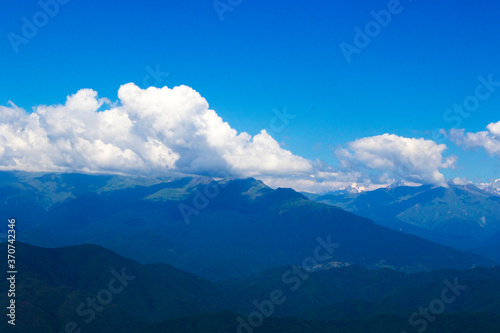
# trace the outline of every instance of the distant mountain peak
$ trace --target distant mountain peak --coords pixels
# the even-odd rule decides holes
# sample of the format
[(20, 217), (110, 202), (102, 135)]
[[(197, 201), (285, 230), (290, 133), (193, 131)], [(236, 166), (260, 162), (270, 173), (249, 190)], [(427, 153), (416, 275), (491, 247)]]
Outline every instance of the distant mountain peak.
[(248, 190), (247, 191), (242, 193), (244, 195), (248, 195), (251, 199), (255, 199), (257, 197), (264, 195), (265, 192), (270, 189), (267, 185), (265, 185), (262, 181), (251, 178), (248, 178), (249, 185), (250, 185)]
[(500, 180), (480, 186), (471, 182), (465, 182), (450, 180), (447, 187), (436, 185), (422, 185), (417, 187), (401, 186), (389, 187), (357, 194), (342, 194), (318, 196), (312, 199), (321, 202), (340, 207), (346, 210), (374, 220), (378, 223), (396, 230), (414, 234), (430, 240), (436, 241), (462, 249), (472, 248), (500, 230), (500, 199), (495, 192), (495, 185), (500, 185)]
[(487, 192), (493, 194), (500, 196), (500, 179), (497, 179), (492, 182), (488, 183), (482, 183), (478, 184), (478, 187)]

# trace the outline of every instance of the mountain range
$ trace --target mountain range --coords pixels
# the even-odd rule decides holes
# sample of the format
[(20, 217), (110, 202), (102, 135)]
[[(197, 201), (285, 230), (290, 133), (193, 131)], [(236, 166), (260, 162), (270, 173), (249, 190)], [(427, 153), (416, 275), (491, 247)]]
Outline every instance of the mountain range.
[[(463, 270), (444, 270), (407, 274), (388, 269), (367, 269), (356, 265), (321, 271), (309, 271), (304, 269), (289, 279), (282, 278), (288, 271), (293, 270), (292, 266), (279, 267), (242, 279), (213, 282), (165, 264), (152, 264), (142, 265), (97, 245), (82, 245), (59, 248), (42, 248), (17, 242), (18, 274), (16, 294), (18, 319), (15, 332), (61, 332), (69, 325), (84, 332), (120, 333), (137, 332), (247, 332), (251, 331), (274, 332), (285, 329), (294, 332), (362, 332), (366, 331), (385, 332), (415, 331), (425, 326), (429, 332), (497, 332), (500, 327), (500, 267)], [(440, 299), (446, 300), (445, 307), (426, 322), (419, 308), (434, 309), (432, 304)], [(7, 300), (8, 281), (2, 280), (0, 298)], [(12, 331), (6, 321), (1, 321), (0, 328), (3, 333)], [(263, 321), (257, 325), (252, 318), (261, 316)]]
[(18, 237), (24, 242), (39, 246), (54, 247), (84, 244), (97, 244), (142, 263), (167, 263), (184, 270), (214, 280), (246, 277), (276, 267), (293, 264), (317, 270), (354, 265), (370, 268), (388, 267), (402, 272), (428, 271), (445, 268), (467, 269), (478, 266), (492, 267), (496, 262), (483, 256), (462, 251), (380, 226), (367, 219), (341, 209), (313, 201), (290, 189), (279, 188), (274, 190), (255, 179), (213, 180), (206, 178), (182, 178), (152, 179), (117, 176), (104, 176), (69, 174), (0, 173), (0, 210), (17, 219)]
[[(1, 332), (97, 332), (101, 333), (196, 332), (415, 332), (498, 332), (500, 325), (500, 269), (492, 251), (500, 241), (495, 223), (496, 195), (470, 186), (431, 187), (400, 187), (360, 193), (341, 193), (311, 196), (285, 188), (272, 189), (257, 179), (214, 179), (206, 177), (145, 178), (128, 176), (13, 172), (0, 172), (0, 213), (6, 218), (16, 218), (16, 259), (17, 265), (16, 294), (17, 324), (14, 331), (4, 320), (0, 324)], [(392, 230), (396, 224), (455, 239), (462, 237), (477, 245), (475, 253), (409, 234), (408, 230)], [(460, 211), (469, 204), (476, 215), (483, 214), (486, 222), (481, 229), (474, 226), (474, 217), (456, 225), (468, 230), (448, 234), (437, 227), (447, 223), (445, 211), (452, 211), (455, 218), (472, 215), (472, 211)], [(0, 282), (0, 299), (7, 300), (8, 280)], [(434, 214), (442, 220), (433, 221), (428, 217), (434, 206), (445, 207)], [(436, 226), (436, 230), (427, 229), (417, 223)]]
[(346, 191), (329, 193), (322, 195), (307, 195), (315, 201), (336, 206), (372, 220), (376, 223), (392, 229), (419, 236), (428, 240), (460, 249), (479, 253), (497, 261), (500, 259), (500, 196), (495, 191), (480, 188), (472, 184), (457, 185), (450, 181), (447, 187), (424, 185), (415, 187), (403, 186), (383, 188), (377, 190), (355, 193)]

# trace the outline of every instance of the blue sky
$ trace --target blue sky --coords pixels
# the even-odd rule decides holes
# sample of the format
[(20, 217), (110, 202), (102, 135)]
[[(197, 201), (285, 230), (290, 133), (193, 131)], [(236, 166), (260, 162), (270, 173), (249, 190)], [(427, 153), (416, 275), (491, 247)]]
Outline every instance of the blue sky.
[[(68, 96), (83, 88), (90, 88), (116, 102), (118, 87), (131, 81), (143, 89), (145, 82), (160, 87), (186, 85), (200, 93), (223, 120), (238, 131), (256, 135), (263, 129), (294, 154), (310, 160), (320, 159), (332, 166), (339, 164), (334, 151), (357, 139), (389, 133), (408, 138), (433, 139), (432, 131), (462, 127), (466, 133), (484, 131), (488, 124), (500, 121), (500, 87), (486, 98), (468, 118), (460, 117), (460, 124), (443, 119), (445, 111), (474, 93), (480, 76), (500, 82), (500, 47), (498, 18), (500, 1), (453, 1), (401, 0), (389, 23), (372, 37), (368, 45), (352, 55), (349, 64), (339, 46), (343, 42), (354, 45), (355, 27), (364, 30), (366, 24), (374, 20), (371, 11), (378, 12), (396, 4), (390, 1), (265, 1), (261, 0), (221, 1), (236, 4), (220, 18), (212, 1), (85, 1), (71, 0), (59, 8), (57, 13), (38, 28), (38, 32), (15, 50), (7, 34), (12, 33), (22, 36), (23, 16), (31, 22), (43, 6), (36, 1), (10, 2), (3, 7), (0, 23), (0, 105), (6, 106), (9, 100), (28, 111), (35, 105), (63, 104)], [(467, 151), (442, 137), (437, 143), (445, 143), (448, 148), (442, 155), (457, 155), (455, 169), (441, 169), (446, 178), (465, 177), (476, 181), (499, 177), (499, 155), (490, 155), (481, 148)], [(273, 131), (270, 124), (275, 115), (272, 109), (284, 109), (296, 116), (280, 131)], [(156, 67), (169, 75), (160, 77), (162, 82), (144, 78)]]

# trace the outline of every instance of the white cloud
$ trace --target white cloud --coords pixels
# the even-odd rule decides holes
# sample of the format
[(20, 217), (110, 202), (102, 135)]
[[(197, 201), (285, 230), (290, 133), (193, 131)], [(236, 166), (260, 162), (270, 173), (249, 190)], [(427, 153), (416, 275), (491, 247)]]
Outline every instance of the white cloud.
[[(31, 114), (12, 104), (0, 108), (0, 170), (102, 172), (112, 172), (149, 175), (154, 174), (166, 175), (179, 173), (216, 175), (222, 172), (238, 177), (266, 175), (290, 175), (313, 172), (311, 162), (284, 149), (264, 130), (253, 137), (245, 132), (239, 134), (210, 109), (205, 99), (192, 89), (186, 86), (141, 89), (132, 83), (120, 86), (118, 93), (119, 103), (113, 105), (106, 99), (97, 98), (97, 92), (90, 89), (83, 89), (68, 97), (65, 105), (37, 106)], [(109, 106), (105, 111), (97, 111), (104, 107)]]
[[(132, 83), (121, 86), (118, 92), (119, 102), (113, 103), (104, 98), (99, 98), (95, 90), (83, 89), (68, 97), (64, 105), (38, 106), (29, 113), (11, 103), (7, 106), (0, 106), (0, 170), (48, 171), (67, 172), (114, 173), (141, 175), (170, 175), (189, 174), (214, 176), (255, 177), (263, 180), (272, 187), (291, 187), (299, 191), (322, 192), (340, 189), (375, 189), (395, 182), (444, 184), (444, 178), (439, 169), (454, 166), (454, 157), (443, 158), (442, 154), (446, 147), (429, 140), (405, 138), (388, 134), (360, 139), (347, 144), (347, 149), (338, 149), (339, 168), (334, 168), (321, 161), (313, 161), (300, 157), (281, 147), (279, 143), (264, 130), (253, 136), (245, 132), (239, 133), (208, 107), (207, 101), (191, 88), (186, 86), (141, 89)], [(491, 132), (499, 129), (493, 126)]]
[(500, 179), (492, 180), (492, 181), (488, 183), (482, 183), (476, 184), (476, 186), (488, 192), (493, 194), (500, 195)]
[(473, 182), (468, 179), (464, 177), (454, 177), (456, 178), (452, 179), (453, 184), (458, 185), (466, 185), (473, 184)]
[(314, 193), (324, 193), (337, 190), (342, 190), (347, 189), (353, 192), (360, 192), (370, 190), (374, 190), (382, 187), (386, 187), (390, 185), (389, 183), (381, 183), (383, 184), (372, 183), (370, 179), (363, 179), (360, 173), (356, 172), (349, 173), (337, 172), (331, 172), (329, 175), (324, 172), (318, 172), (314, 175), (298, 177), (262, 177), (260, 178), (264, 183), (272, 188), (276, 188), (280, 187), (285, 188), (292, 188), (299, 191)]
[(452, 156), (444, 158), (443, 153), (447, 147), (443, 144), (438, 144), (431, 140), (408, 138), (403, 137), (392, 134), (384, 134), (376, 136), (359, 139), (352, 142), (348, 143), (348, 149), (338, 149), (337, 154), (343, 168), (356, 168), (361, 169), (368, 168), (368, 172), (372, 172), (372, 178), (377, 180), (376, 183), (392, 183), (396, 182), (405, 183), (427, 183), (441, 185), (445, 185), (445, 179), (440, 169), (452, 167), (456, 161), (456, 157)]
[(500, 156), (500, 121), (496, 123), (490, 123), (487, 127), (487, 131), (482, 131), (475, 133), (471, 132), (465, 133), (465, 129), (451, 129), (449, 134), (449, 138), (458, 145), (463, 146), (468, 149), (477, 148), (481, 147), (485, 149), (488, 154)]

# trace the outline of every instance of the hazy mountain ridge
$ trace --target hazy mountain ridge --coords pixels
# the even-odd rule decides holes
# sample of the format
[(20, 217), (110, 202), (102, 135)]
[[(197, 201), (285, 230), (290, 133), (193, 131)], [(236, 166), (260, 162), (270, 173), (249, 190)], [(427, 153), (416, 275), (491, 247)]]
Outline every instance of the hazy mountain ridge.
[[(444, 278), (453, 281), (456, 277), (459, 283), (467, 287), (429, 327), (429, 332), (472, 332), (473, 323), (487, 332), (493, 332), (500, 327), (500, 298), (490, 296), (497, 291), (500, 284), (500, 269), (446, 270), (408, 275), (388, 269), (372, 270), (354, 266), (333, 270), (310, 272), (295, 291), (290, 289), (295, 283), (283, 281), (282, 274), (291, 267), (276, 268), (245, 279), (215, 283), (167, 265), (142, 265), (99, 246), (87, 245), (50, 249), (17, 243), (20, 274), (17, 281), (17, 312), (22, 315), (15, 332), (60, 332), (66, 323), (74, 321), (82, 331), (116, 333), (137, 332), (234, 332), (238, 326), (237, 317), (246, 318), (249, 313), (256, 310), (254, 301), (260, 303), (268, 299), (271, 291), (280, 288), (287, 297), (283, 304), (275, 305), (271, 318), (266, 318), (258, 331), (271, 332), (289, 327), (292, 331), (303, 332), (313, 331), (326, 332), (360, 332), (371, 324), (376, 332), (396, 328), (400, 330), (411, 328), (407, 316), (441, 295)], [(92, 318), (88, 298), (93, 298), (101, 308)], [(103, 303), (103, 290), (113, 290), (112, 301)], [(8, 333), (7, 323), (2, 321), (0, 328)], [(8, 289), (6, 280), (0, 283), (4, 291)], [(7, 296), (1, 291), (0, 297)]]
[(490, 193), (495, 194), (500, 196), (500, 179), (496, 179), (495, 181), (488, 183), (484, 183), (476, 184), (474, 185), (481, 189)]
[(468, 249), (486, 245), (487, 240), (500, 231), (500, 196), (470, 184), (462, 185), (456, 185), (450, 182), (448, 188), (425, 185), (415, 187), (401, 186), (360, 193), (332, 193), (319, 196), (313, 199), (317, 201), (337, 206), (373, 220), (377, 223), (388, 227), (461, 249)]
[[(112, 176), (95, 176), (62, 174), (34, 177), (36, 181), (55, 182), (58, 188), (72, 188), (72, 184), (83, 183), (82, 188), (72, 191), (73, 198), (68, 198), (45, 211), (41, 207), (33, 217), (23, 217), (23, 211), (14, 209), (7, 203), (22, 198), (27, 202), (36, 204), (46, 191), (30, 191), (4, 196), (6, 204), (2, 209), (20, 217), (18, 222), (20, 239), (31, 244), (53, 247), (89, 243), (102, 245), (120, 254), (145, 263), (164, 262), (199, 275), (214, 279), (248, 276), (273, 267), (291, 264), (302, 265), (305, 259), (311, 257), (318, 246), (318, 238), (340, 244), (326, 261), (316, 263), (321, 267), (333, 262), (355, 264), (367, 267), (389, 267), (406, 272), (421, 271), (450, 267), (467, 269), (478, 265), (490, 266), (495, 263), (476, 255), (461, 252), (378, 226), (368, 220), (334, 207), (311, 201), (291, 189), (271, 189), (255, 179), (241, 179), (214, 181), (204, 178), (189, 178), (143, 181), (140, 185), (135, 178)], [(187, 221), (179, 207), (190, 207), (194, 212)], [(218, 194), (200, 199), (209, 190), (217, 190)], [(12, 181), (1, 186), (9, 188)], [(27, 187), (20, 178), (16, 181)]]
[[(266, 319), (263, 324), (257, 328), (254, 332), (273, 333), (285, 331), (291, 333), (363, 333), (367, 332), (378, 333), (414, 331), (416, 327), (409, 325), (407, 317), (392, 315), (381, 315), (376, 317), (360, 320), (316, 321), (282, 317), (278, 318), (272, 317)], [(225, 312), (220, 313), (168, 320), (161, 323), (150, 325), (134, 333), (155, 333), (159, 332), (180, 333), (231, 333), (237, 331), (239, 327), (238, 323), (234, 321), (234, 314)], [(481, 314), (443, 314), (438, 317), (429, 325), (425, 331), (431, 333), (475, 333), (479, 332), (490, 333), (497, 333), (500, 326), (500, 315)]]
[[(17, 268), (19, 272), (16, 283), (17, 310), (20, 315), (15, 329), (28, 332), (41, 332), (60, 331), (68, 321), (75, 321), (83, 331), (102, 332), (119, 332), (130, 331), (149, 323), (164, 319), (224, 309), (226, 303), (223, 292), (211, 282), (165, 264), (152, 266), (141, 265), (134, 261), (120, 256), (111, 251), (96, 245), (82, 245), (51, 249), (37, 247), (17, 242), (16, 247)], [(1, 299), (6, 299), (7, 284), (6, 280), (1, 283), (4, 287), (0, 293)], [(89, 297), (97, 300), (95, 311), (87, 301)], [(6, 331), (6, 320), (1, 323)], [(107, 305), (110, 294), (112, 302)], [(2, 247), (7, 247), (3, 242)]]

